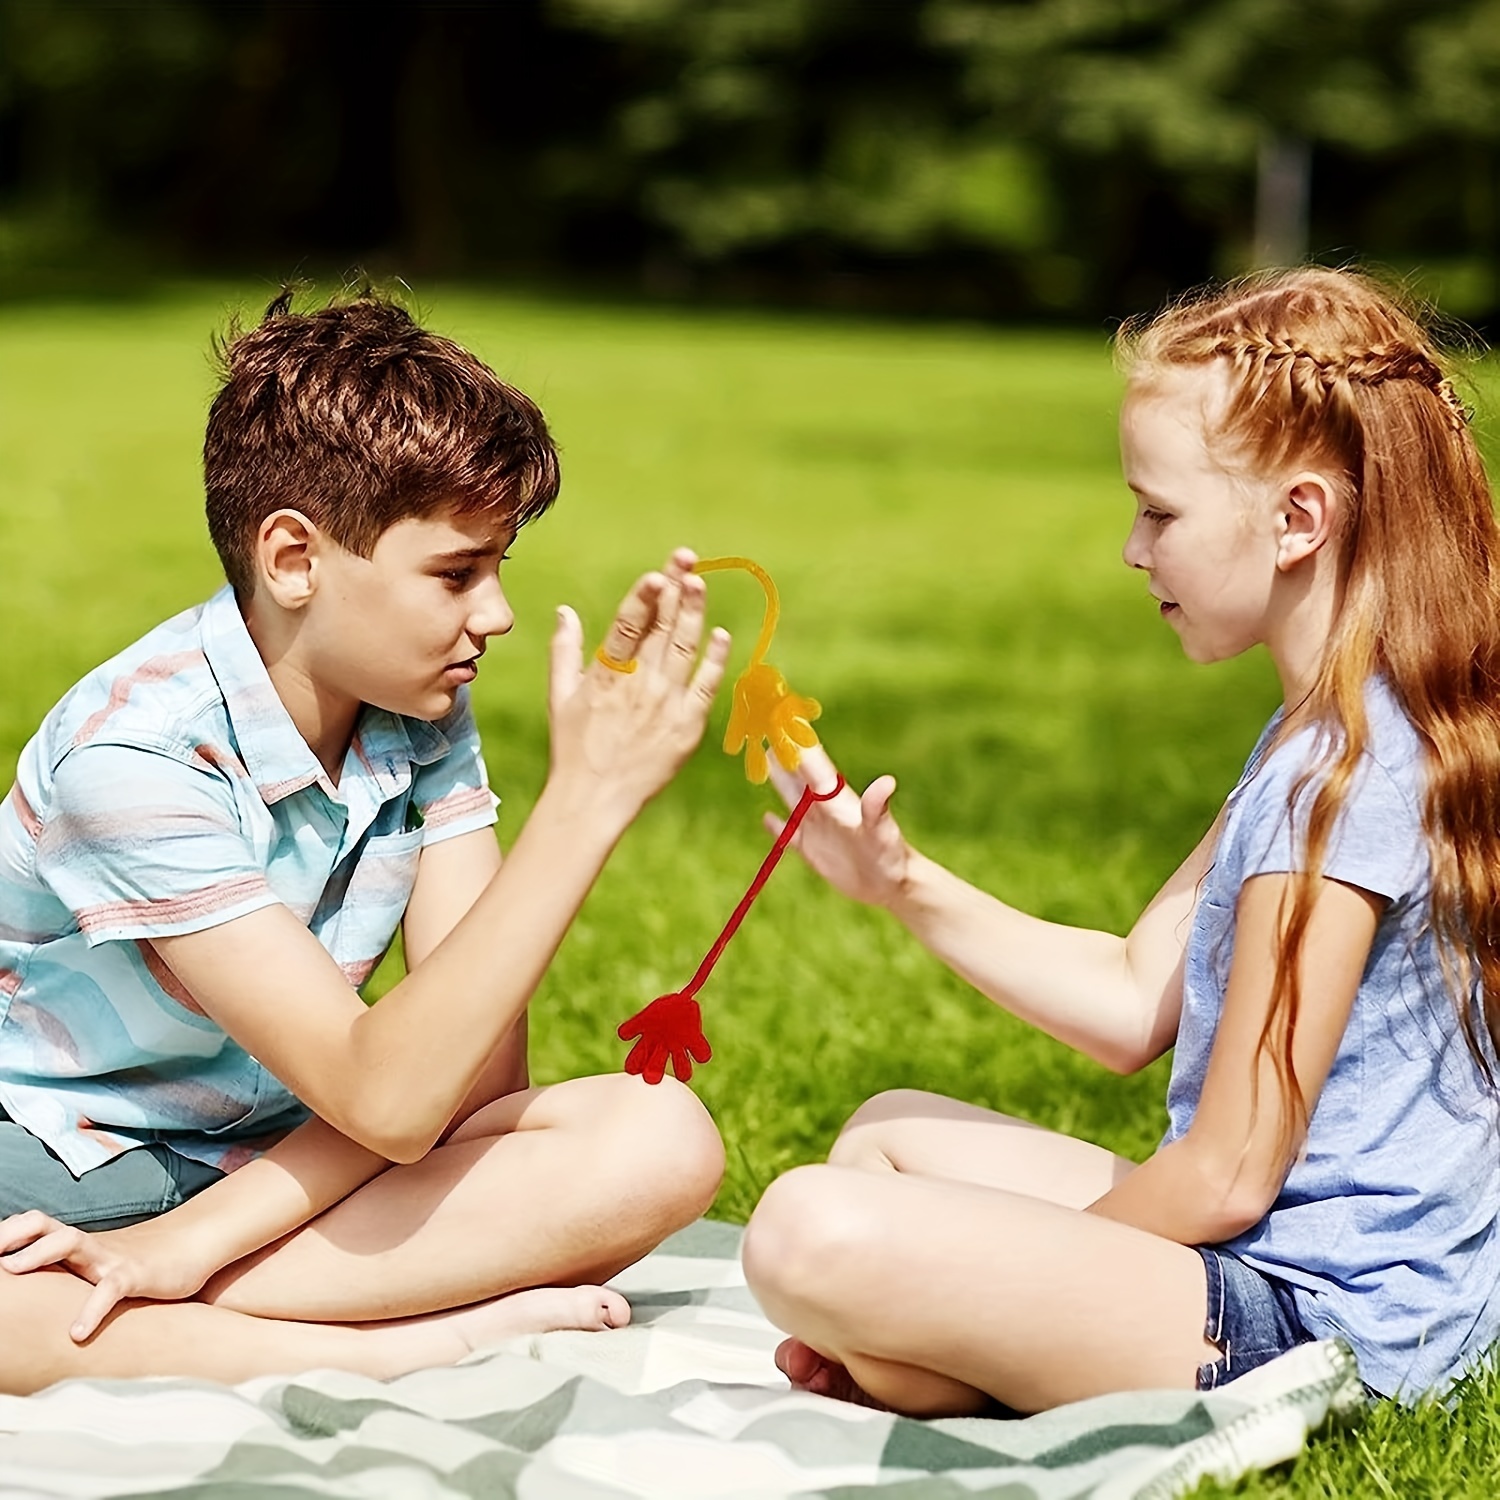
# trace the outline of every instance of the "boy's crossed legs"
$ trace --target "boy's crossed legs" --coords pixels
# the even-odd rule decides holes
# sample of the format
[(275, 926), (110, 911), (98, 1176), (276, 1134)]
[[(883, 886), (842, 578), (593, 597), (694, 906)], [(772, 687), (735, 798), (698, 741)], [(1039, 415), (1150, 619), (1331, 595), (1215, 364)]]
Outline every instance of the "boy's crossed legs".
[(383, 1377), (456, 1359), (488, 1342), (550, 1328), (619, 1326), (630, 1315), (623, 1299), (597, 1285), (708, 1208), (723, 1172), (722, 1147), (712, 1121), (690, 1091), (668, 1079), (653, 1089), (624, 1074), (580, 1079), (504, 1097), (478, 1109), (420, 1162), (390, 1167), (307, 1225), (216, 1276), (195, 1301), (126, 1303), (82, 1346), (67, 1332), (91, 1288), (71, 1273), (54, 1270), (0, 1276), (0, 1391), (25, 1393), (69, 1377), (174, 1374), (229, 1380), (329, 1365)]
[(824, 1166), (802, 1167), (773, 1182), (752, 1217), (743, 1247), (747, 1280), (770, 1318), (793, 1335), (778, 1350), (778, 1363), (795, 1385), (846, 1399), (867, 1399), (918, 1416), (978, 1413), (997, 1400), (1030, 1412), (1111, 1390), (1156, 1386), (1192, 1387), (1199, 1365), (1221, 1353), (1203, 1337), (1206, 1291), (1202, 1262), (1194, 1250), (1082, 1211), (1130, 1171), (1132, 1163), (1088, 1143), (938, 1095), (901, 1091), (876, 1097), (851, 1117)]

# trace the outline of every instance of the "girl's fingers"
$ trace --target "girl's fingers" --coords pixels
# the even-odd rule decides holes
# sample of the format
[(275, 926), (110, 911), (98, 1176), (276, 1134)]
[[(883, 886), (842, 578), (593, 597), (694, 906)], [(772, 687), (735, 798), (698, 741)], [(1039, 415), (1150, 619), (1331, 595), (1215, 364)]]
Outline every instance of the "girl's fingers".
[[(802, 794), (805, 784), (800, 774), (788, 771), (773, 758), (768, 764), (769, 778), (788, 807), (794, 807)], [(799, 771), (803, 768), (799, 761)]]
[(888, 774), (879, 777), (866, 789), (860, 800), (862, 821), (866, 827), (872, 829), (884, 818), (889, 817), (889, 805), (897, 786), (895, 777)]
[(802, 750), (800, 755), (799, 770), (803, 779), (815, 792), (820, 794), (831, 790), (837, 782), (838, 772), (827, 752), (819, 743)]

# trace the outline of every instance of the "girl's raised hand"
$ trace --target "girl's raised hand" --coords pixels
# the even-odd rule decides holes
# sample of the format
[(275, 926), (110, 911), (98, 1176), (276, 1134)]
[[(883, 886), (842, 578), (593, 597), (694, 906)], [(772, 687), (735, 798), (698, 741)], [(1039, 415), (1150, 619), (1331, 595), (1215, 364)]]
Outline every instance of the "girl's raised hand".
[[(886, 774), (874, 780), (861, 796), (848, 787), (828, 801), (813, 804), (792, 842), (813, 869), (844, 895), (870, 905), (889, 906), (901, 892), (906, 881), (911, 852), (888, 808), (896, 787), (895, 778)], [(797, 773), (789, 773), (773, 760), (769, 767), (771, 779), (789, 807), (796, 806), (805, 785), (821, 792), (834, 786), (838, 773), (821, 745), (802, 750)], [(774, 834), (781, 832), (784, 820), (768, 814), (765, 825)]]
[(681, 548), (670, 557), (665, 571), (644, 574), (622, 602), (600, 650), (613, 666), (597, 657), (584, 661), (582, 626), (573, 610), (561, 607), (551, 653), (550, 700), (553, 776), (605, 797), (627, 820), (671, 778), (702, 738), (710, 706), (724, 675), (730, 642), (727, 633), (715, 629), (700, 662), (706, 598), (704, 582), (691, 573), (695, 555)]
[(180, 1236), (169, 1233), (152, 1221), (118, 1229), (91, 1233), (60, 1222), (35, 1209), (0, 1220), (0, 1270), (16, 1275), (48, 1267), (62, 1267), (95, 1286), (70, 1328), (70, 1337), (80, 1344), (92, 1336), (118, 1302), (132, 1297), (171, 1302), (193, 1296), (218, 1266), (195, 1264)]

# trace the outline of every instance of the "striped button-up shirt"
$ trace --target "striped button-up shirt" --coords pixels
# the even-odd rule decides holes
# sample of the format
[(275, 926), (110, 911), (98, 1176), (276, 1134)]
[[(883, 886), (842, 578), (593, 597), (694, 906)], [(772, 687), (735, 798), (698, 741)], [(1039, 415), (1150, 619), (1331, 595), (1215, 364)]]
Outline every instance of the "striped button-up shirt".
[(328, 951), (352, 987), (364, 982), (390, 943), (409, 899), (423, 845), (494, 824), (495, 809), (466, 695), (436, 724), (365, 707), (335, 787), (294, 726), (226, 587), (205, 604), (174, 617), (83, 679), (49, 714), (20, 757), (15, 785), (0, 807), (0, 1105), (79, 1174), (133, 1147), (160, 1141), (189, 1157), (230, 1170), (306, 1117), (304, 1106), (200, 1008), (158, 957), (149, 939), (205, 929), (275, 904), (287, 906)]

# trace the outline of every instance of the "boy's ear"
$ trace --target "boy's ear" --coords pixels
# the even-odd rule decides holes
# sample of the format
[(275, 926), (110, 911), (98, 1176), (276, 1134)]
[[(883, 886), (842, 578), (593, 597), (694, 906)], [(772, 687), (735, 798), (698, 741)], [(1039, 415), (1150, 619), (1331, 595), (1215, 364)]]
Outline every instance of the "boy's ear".
[(1316, 473), (1303, 473), (1294, 477), (1283, 492), (1279, 507), (1280, 530), (1276, 562), (1279, 570), (1287, 572), (1317, 552), (1333, 539), (1336, 527), (1339, 502), (1337, 488), (1325, 477)]
[(299, 610), (311, 600), (318, 584), (319, 558), (323, 537), (318, 527), (301, 512), (282, 508), (263, 519), (256, 536), (256, 561), (260, 585), (281, 608)]

